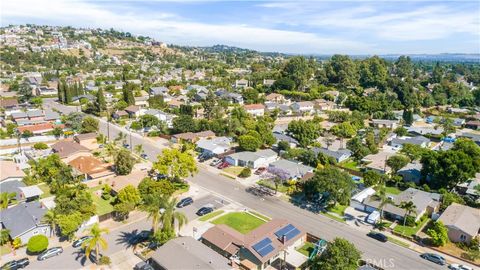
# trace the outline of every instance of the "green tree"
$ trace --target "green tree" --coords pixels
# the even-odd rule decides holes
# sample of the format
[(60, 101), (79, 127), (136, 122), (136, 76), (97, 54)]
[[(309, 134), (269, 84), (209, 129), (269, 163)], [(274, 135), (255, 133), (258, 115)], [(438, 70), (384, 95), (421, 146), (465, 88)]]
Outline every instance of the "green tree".
[(450, 192), (443, 188), (438, 191), (442, 196), (441, 198), (442, 202), (440, 207), (440, 211), (444, 211), (449, 206), (453, 203), (463, 204), (464, 206), (465, 202), (464, 199), (459, 195), (453, 192)]
[(27, 139), (33, 136), (34, 136), (33, 132), (29, 130), (25, 130), (21, 135), (21, 137)]
[(410, 160), (409, 159), (407, 156), (399, 155), (395, 155), (390, 157), (386, 160), (386, 165), (390, 167), (392, 170), (392, 175), (396, 175), (399, 170), (404, 167), (408, 164)]
[(345, 89), (349, 87), (358, 85), (359, 75), (357, 71), (357, 67), (355, 63), (351, 59), (348, 55), (333, 55), (330, 60), (325, 66), (326, 75), (330, 83), (338, 85), (341, 88)]
[(115, 211), (120, 215), (120, 217), (124, 218), (128, 217), (128, 214), (135, 209), (136, 206), (140, 204), (141, 200), (141, 197), (139, 192), (138, 189), (131, 185), (127, 185), (127, 186), (121, 189), (117, 195), (114, 207), (115, 207)]
[(403, 218), (403, 226), (405, 227), (408, 215), (409, 216), (411, 216), (411, 214), (415, 214), (416, 216), (416, 205), (411, 201), (405, 202), (405, 201), (401, 203), (400, 206), (402, 208), (405, 210), (405, 214)]
[(315, 119), (313, 120), (309, 120), (305, 121), (301, 120), (295, 120), (291, 121), (288, 125), (287, 131), (289, 135), (298, 140), (298, 141), (302, 147), (306, 147), (312, 144), (320, 135), (321, 131), (321, 127), (318, 123), (320, 119)]
[(413, 122), (414, 120), (413, 115), (413, 111), (410, 109), (405, 109), (403, 112), (403, 113), (402, 117), (406, 125), (410, 126)]
[(47, 249), (49, 242), (48, 243), (48, 238), (44, 235), (38, 234), (40, 235), (35, 235), (30, 238), (27, 244), (27, 250), (32, 253), (39, 253)]
[(431, 237), (432, 243), (433, 245), (438, 246), (444, 246), (447, 242), (448, 244), (448, 230), (446, 226), (440, 221), (435, 221), (437, 222), (433, 222), (432, 227), (427, 230), (427, 234)]
[(197, 129), (196, 123), (194, 119), (190, 116), (186, 115), (181, 115), (179, 116), (174, 118), (172, 122), (172, 124), (173, 128), (176, 133), (195, 132)]
[(394, 130), (394, 133), (398, 136), (406, 136), (408, 134), (408, 130), (402, 126), (399, 127)]
[(1, 192), (0, 195), (0, 209), (6, 209), (12, 200), (16, 197), (16, 193), (14, 192), (10, 193), (6, 192)]
[(369, 187), (371, 186), (375, 186), (381, 183), (382, 181), (382, 175), (377, 172), (372, 170), (367, 170), (363, 175), (363, 179), (365, 186)]
[(88, 117), (83, 118), (81, 126), (81, 133), (86, 133), (97, 132), (99, 128), (99, 121), (96, 119), (90, 116), (86, 116)]
[(154, 235), (156, 234), (158, 226), (161, 216), (161, 212), (160, 212), (163, 207), (165, 203), (163, 202), (167, 199), (166, 198), (165, 196), (157, 196), (160, 194), (145, 194), (144, 197), (142, 204), (140, 205), (140, 209), (148, 214), (148, 216), (152, 221), (152, 231)]
[(0, 245), (4, 245), (5, 244), (9, 241), (10, 237), (10, 230), (6, 229), (0, 229)]
[(167, 175), (171, 179), (180, 179), (192, 176), (198, 171), (195, 160), (191, 152), (187, 151), (182, 152), (178, 149), (164, 149), (161, 155), (158, 156), (157, 161), (153, 165), (153, 169), (157, 170), (160, 174)]
[(43, 218), (43, 222), (44, 222), (50, 226), (50, 237), (51, 237), (56, 234), (56, 229), (58, 221), (58, 216), (56, 212), (51, 210), (48, 210), (45, 214)]
[(245, 167), (245, 169), (244, 167), (238, 176), (242, 178), (247, 178), (251, 176), (251, 169), (247, 167)]
[(239, 137), (238, 136), (238, 141), (240, 148), (246, 151), (255, 151), (259, 148), (261, 147), (262, 143), (257, 137), (250, 135), (243, 135)]
[(352, 155), (355, 160), (359, 161), (364, 157), (369, 154), (370, 154), (370, 151), (368, 147), (364, 146), (364, 145), (361, 138), (357, 136), (347, 142), (347, 147), (351, 152), (352, 150)]
[(58, 220), (58, 226), (60, 230), (61, 235), (67, 237), (68, 239), (72, 239), (75, 233), (78, 229), (80, 225), (84, 222), (84, 218), (83, 218), (81, 213), (80, 212), (76, 212), (71, 214), (65, 215), (59, 215)]
[(134, 158), (131, 155), (129, 151), (125, 149), (121, 149), (117, 154), (114, 161), (115, 167), (116, 172), (120, 175), (127, 175), (131, 172), (135, 162)]
[(133, 94), (135, 87), (135, 85), (130, 83), (125, 83), (122, 90), (123, 97), (123, 101), (124, 101), (129, 105), (134, 105), (135, 103), (134, 94)]
[(48, 148), (48, 145), (44, 143), (40, 142), (39, 143), (35, 143), (33, 146), (34, 149), (39, 150), (44, 150)]
[(104, 234), (108, 234), (109, 230), (105, 228), (100, 228), (99, 223), (95, 223), (89, 230), (89, 234), (91, 238), (85, 241), (82, 245), (82, 246), (85, 250), (86, 257), (89, 258), (92, 251), (93, 250), (95, 249), (95, 260), (97, 264), (100, 262), (100, 248), (104, 249), (104, 250), (108, 248), (108, 243), (106, 240), (103, 236)]
[(342, 146), (343, 144), (343, 139), (347, 139), (352, 137), (355, 136), (356, 132), (356, 130), (354, 126), (349, 122), (343, 122), (332, 127), (331, 130), (332, 133), (340, 138), (342, 142)]
[(319, 256), (314, 259), (312, 263), (312, 269), (333, 270), (341, 269), (344, 270), (355, 270), (358, 268), (359, 262), (361, 258), (361, 253), (353, 244), (346, 240), (341, 238), (335, 238), (332, 242), (328, 244), (324, 252)]
[(176, 206), (178, 202), (176, 198), (169, 198), (163, 201), (163, 207), (161, 213), (162, 232), (163, 231), (175, 231), (174, 225), (177, 224), (177, 226), (178, 230), (188, 222), (188, 220), (186, 216), (183, 212), (176, 211)]
[(17, 93), (18, 97), (18, 101), (22, 103), (29, 101), (33, 96), (31, 87), (30, 86), (27, 82), (23, 82), (19, 87)]
[(101, 87), (97, 92), (96, 99), (96, 106), (98, 110), (98, 112), (102, 112), (106, 110), (107, 108), (107, 107), (103, 90)]
[(146, 199), (147, 195), (152, 194), (156, 194), (159, 196), (170, 196), (175, 192), (175, 188), (171, 181), (164, 179), (166, 180), (161, 180), (157, 181), (152, 179), (153, 178), (146, 177), (139, 183), (138, 188), (142, 200)]
[(307, 82), (313, 74), (313, 72), (306, 59), (302, 56), (296, 56), (289, 59), (286, 63), (282, 70), (283, 77), (290, 79), (295, 82), (296, 89), (304, 90), (303, 89)]
[[(329, 192), (329, 200), (333, 202), (333, 204), (338, 203), (345, 205), (349, 205), (351, 194), (354, 188), (354, 184), (349, 174), (340, 170), (335, 167), (328, 167), (316, 171), (314, 176), (304, 184), (304, 190), (306, 195), (310, 198), (316, 194), (324, 192)], [(336, 181), (332, 181), (333, 178)]]

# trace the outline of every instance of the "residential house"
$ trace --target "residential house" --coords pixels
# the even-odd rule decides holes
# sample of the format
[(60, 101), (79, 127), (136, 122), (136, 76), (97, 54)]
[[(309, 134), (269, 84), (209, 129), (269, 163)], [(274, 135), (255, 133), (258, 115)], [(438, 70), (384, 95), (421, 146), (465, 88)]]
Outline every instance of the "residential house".
[(314, 108), (318, 111), (325, 111), (332, 110), (336, 108), (336, 106), (335, 102), (326, 100), (324, 99), (317, 99), (313, 101), (314, 103)]
[(149, 92), (150, 95), (153, 96), (162, 96), (166, 94), (168, 94), (169, 90), (167, 87), (163, 87), (163, 86), (161, 87), (150, 87)]
[(462, 138), (467, 138), (472, 140), (473, 141), (478, 145), (480, 146), (480, 134), (474, 133), (465, 132), (458, 136)]
[(167, 126), (167, 127), (171, 128), (173, 125), (173, 120), (176, 116), (172, 114), (166, 113), (162, 111), (155, 109), (151, 109), (147, 110), (143, 109), (140, 111), (140, 115), (152, 115), (159, 119), (161, 121), (165, 122)]
[(477, 199), (480, 198), (480, 192), (478, 189), (480, 186), (480, 173), (476, 173), (474, 178), (469, 180), (469, 181), (459, 184), (458, 184), (456, 188), (459, 193), (463, 195), (467, 195)]
[(245, 105), (243, 106), (246, 112), (254, 116), (263, 116), (265, 112), (265, 105), (263, 104), (248, 104), (250, 105)]
[(150, 96), (141, 96), (139, 97), (134, 97), (135, 102), (134, 105), (139, 107), (141, 108), (148, 107), (149, 105), (148, 101), (149, 97)]
[(290, 147), (293, 148), (298, 146), (299, 144), (299, 142), (294, 138), (290, 136), (283, 133), (277, 132), (273, 132), (273, 136), (275, 137), (277, 144), (281, 141), (283, 141), (288, 142)]
[(230, 103), (243, 105), (244, 104), (244, 100), (242, 95), (238, 93), (236, 93), (228, 92), (227, 90), (223, 89), (217, 89), (219, 90), (215, 91), (215, 95), (216, 95), (221, 98), (229, 101)]
[(278, 156), (276, 152), (270, 149), (266, 149), (262, 150), (259, 150), (255, 152), (245, 151), (232, 154), (225, 157), (225, 161), (229, 163), (230, 165), (235, 166), (250, 167), (248, 168), (256, 169), (260, 167), (265, 167), (267, 166), (276, 160)]
[(339, 149), (335, 151), (324, 148), (315, 147), (311, 149), (317, 156), (320, 152), (321, 153), (329, 157), (335, 158), (336, 162), (341, 162), (351, 157), (352, 153), (350, 150), (346, 149)]
[(235, 83), (235, 88), (239, 89), (240, 88), (245, 88), (249, 87), (249, 81), (245, 79), (239, 79), (241, 80), (236, 80)]
[(449, 239), (453, 242), (457, 242), (470, 243), (474, 239), (478, 237), (480, 230), (480, 212), (478, 208), (474, 208), (464, 205), (459, 204), (454, 202), (450, 205), (447, 208), (441, 215), (438, 220), (442, 222), (446, 226), (448, 230), (448, 235)]
[(0, 182), (16, 180), (21, 181), (26, 175), (15, 162), (7, 160), (0, 160)]
[(390, 173), (391, 169), (390, 167), (386, 165), (386, 160), (390, 157), (396, 154), (395, 153), (382, 151), (381, 151), (376, 154), (371, 154), (364, 157), (361, 161), (366, 164), (363, 166), (368, 169), (374, 170), (378, 172), (384, 174), (382, 173), (386, 174)]
[(185, 141), (194, 143), (198, 141), (200, 139), (204, 138), (208, 139), (208, 138), (212, 139), (216, 136), (214, 132), (209, 130), (208, 130), (206, 131), (205, 131), (194, 133), (191, 132), (176, 134), (172, 136), (172, 141), (175, 143), (180, 143), (181, 141)]
[(16, 98), (11, 98), (13, 99), (1, 99), (0, 102), (0, 108), (3, 108), (5, 110), (10, 110), (19, 107), (19, 104)]
[(32, 236), (41, 234), (48, 237), (50, 234), (50, 225), (42, 221), (47, 209), (38, 201), (32, 201), (18, 204), (12, 207), (0, 211), (0, 220), (3, 229), (7, 229), (11, 239), (19, 238), (22, 243), (28, 243), (28, 241)]
[(394, 197), (393, 200), (396, 205), (401, 205), (401, 203), (411, 201), (415, 206), (415, 220), (419, 220), (424, 214), (430, 215), (435, 212), (438, 212), (440, 206), (441, 196), (440, 194), (427, 192), (413, 188), (408, 188), (407, 190), (403, 191), (399, 194)]
[(120, 190), (124, 188), (129, 185), (131, 185), (135, 187), (137, 187), (142, 180), (146, 177), (148, 176), (148, 172), (143, 170), (139, 170), (141, 171), (133, 171), (128, 175), (120, 175), (106, 180), (104, 183), (110, 185), (111, 189), (112, 188), (111, 192), (113, 196), (116, 196)]
[(269, 102), (280, 104), (284, 104), (288, 103), (288, 100), (281, 94), (275, 93), (271, 93), (266, 96), (265, 95), (265, 99), (268, 103)]
[(73, 138), (74, 141), (79, 144), (91, 150), (97, 149), (99, 146), (97, 140), (97, 134), (93, 132), (89, 133), (87, 133), (75, 135)]
[[(16, 180), (6, 180), (8, 181), (4, 181), (0, 182), (0, 190), (2, 193), (15, 194), (14, 198), (16, 202), (19, 202), (27, 200), (29, 201), (34, 200), (40, 195), (44, 193), (40, 189), (39, 193), (37, 189), (35, 192), (28, 192), (31, 190), (26, 190), (24, 193), (21, 189), (21, 188), (25, 188), (26, 186), (22, 181)], [(36, 186), (31, 186), (29, 187), (34, 187), (38, 189), (38, 187)]]
[(476, 130), (480, 130), (480, 121), (476, 120), (471, 120), (473, 121), (469, 121), (465, 123), (465, 127), (471, 129)]
[(281, 174), (286, 179), (292, 179), (294, 180), (302, 178), (306, 173), (313, 172), (314, 168), (303, 164), (284, 159), (280, 159), (271, 163), (270, 163), (267, 169), (269, 173), (276, 174)]
[(57, 89), (49, 87), (41, 86), (36, 88), (36, 95), (39, 96), (48, 96), (57, 95), (58, 93)]
[(365, 205), (364, 203), (368, 198), (376, 193), (376, 190), (371, 187), (368, 187), (364, 189), (352, 196), (350, 202), (350, 206), (356, 210), (365, 211)]
[(131, 105), (127, 107), (126, 106), (125, 110), (131, 118), (136, 118), (140, 116), (140, 106), (132, 105)]
[(51, 146), (52, 149), (54, 153), (58, 154), (61, 159), (65, 162), (67, 163), (76, 158), (82, 156), (91, 156), (90, 150), (84, 146), (81, 145), (72, 141), (67, 140), (63, 140), (56, 143)]
[(274, 84), (275, 80), (271, 79), (263, 79), (263, 83), (262, 84), (267, 87), (270, 87)]
[(465, 119), (461, 118), (454, 118), (453, 121), (453, 125), (457, 127), (461, 127), (466, 123)]
[(279, 259), (286, 261), (292, 268), (298, 268), (309, 259), (305, 256), (301, 256), (296, 249), (300, 247), (306, 242), (307, 234), (303, 229), (283, 219), (273, 219), (268, 222), (261, 225), (247, 234), (242, 234), (232, 229), (223, 223), (210, 228), (203, 234), (201, 240), (203, 243), (227, 258), (235, 257), (239, 259), (240, 269), (256, 269), (261, 270), (266, 269), (270, 269), (272, 264), (277, 264)]
[(91, 156), (80, 156), (75, 158), (68, 162), (68, 163), (74, 170), (77, 175), (84, 175), (84, 180), (89, 180), (103, 178), (114, 175), (114, 173), (111, 169), (111, 164), (106, 164), (102, 162), (96, 158)]
[(129, 114), (124, 110), (120, 110), (118, 111), (117, 111), (112, 114), (112, 118), (116, 119), (125, 118), (129, 116)]
[(234, 268), (230, 264), (230, 260), (220, 255), (210, 248), (200, 242), (189, 236), (184, 236), (169, 240), (169, 241), (155, 250), (151, 256), (150, 263), (154, 269), (161, 270), (199, 269), (206, 270), (229, 270)]
[(35, 185), (31, 185), (33, 186), (28, 186), (18, 187), (19, 191), (19, 193), (18, 193), (20, 198), (19, 201), (23, 201), (24, 200), (28, 202), (36, 200), (38, 200), (40, 197), (44, 192), (37, 186)]
[(438, 136), (442, 134), (444, 130), (443, 129), (442, 127), (433, 128), (431, 127), (415, 127), (411, 126), (406, 128), (409, 134), (416, 135), (421, 135), (419, 136), (428, 135), (434, 135)]
[(33, 133), (35, 135), (42, 135), (48, 132), (53, 131), (56, 127), (63, 129), (64, 127), (64, 125), (55, 125), (51, 123), (47, 122), (47, 123), (36, 124), (32, 125), (26, 125), (17, 127), (17, 130), (21, 133), (23, 133), (28, 130), (29, 131)]
[(376, 128), (383, 128), (396, 129), (400, 123), (399, 120), (395, 120), (377, 119), (372, 119), (371, 122), (372, 126)]
[(314, 110), (314, 103), (310, 101), (303, 101), (301, 102), (294, 102), (291, 106), (292, 110), (297, 113), (305, 114), (309, 114), (313, 112)]
[(326, 97), (332, 97), (333, 99), (333, 101), (337, 101), (338, 98), (340, 94), (340, 92), (335, 90), (329, 90), (331, 91), (327, 91), (323, 93), (323, 96)]
[(225, 153), (231, 149), (231, 139), (226, 137), (217, 137), (209, 139), (207, 138), (202, 138), (196, 142), (197, 149), (199, 149), (202, 154), (202, 155), (211, 156), (209, 157), (221, 155)]
[(419, 146), (423, 148), (428, 148), (431, 142), (428, 138), (422, 136), (418, 136), (416, 137), (406, 137), (394, 138), (390, 141), (390, 145), (395, 148), (397, 149), (401, 149), (402, 148), (404, 144), (411, 144)]
[(54, 111), (48, 110), (49, 111), (45, 111), (45, 115), (44, 120), (49, 122), (53, 122), (59, 124), (61, 123), (61, 118), (59, 113)]
[(409, 163), (404, 167), (400, 169), (397, 173), (398, 175), (402, 176), (403, 180), (406, 182), (413, 182), (417, 184), (420, 182), (422, 176), (421, 175), (422, 164), (419, 162), (413, 162)]

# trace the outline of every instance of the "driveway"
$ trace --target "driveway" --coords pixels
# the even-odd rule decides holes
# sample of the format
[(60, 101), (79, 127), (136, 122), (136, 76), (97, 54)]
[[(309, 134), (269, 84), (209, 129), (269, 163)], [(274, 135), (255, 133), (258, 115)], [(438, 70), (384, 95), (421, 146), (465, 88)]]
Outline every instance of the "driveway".
[(201, 207), (209, 205), (214, 207), (214, 209), (218, 209), (229, 204), (229, 202), (225, 201), (224, 200), (222, 205), (222, 199), (216, 196), (212, 195), (208, 195), (198, 198), (192, 198), (194, 199), (194, 203), (190, 205), (180, 209), (179, 211), (184, 213), (187, 217), (189, 221), (191, 221), (199, 217), (195, 214)]

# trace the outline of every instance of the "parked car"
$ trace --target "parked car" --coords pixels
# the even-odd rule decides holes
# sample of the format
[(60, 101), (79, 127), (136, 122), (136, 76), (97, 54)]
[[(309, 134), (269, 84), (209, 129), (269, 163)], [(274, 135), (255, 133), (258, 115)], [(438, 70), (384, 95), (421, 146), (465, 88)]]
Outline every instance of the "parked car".
[(147, 262), (149, 261), (142, 261), (138, 263), (134, 266), (134, 270), (154, 270), (154, 268)]
[(213, 212), (214, 209), (211, 207), (203, 207), (201, 208), (195, 213), (199, 216), (203, 216), (209, 213)]
[(142, 157), (140, 158), (147, 159), (148, 157), (148, 155), (144, 153), (140, 155)]
[(123, 143), (123, 147), (127, 149), (131, 146), (130, 145), (126, 143), (124, 145)]
[(266, 171), (266, 168), (265, 167), (262, 167), (258, 168), (255, 172), (256, 175), (260, 175)]
[(437, 254), (431, 253), (424, 253), (420, 255), (422, 258), (438, 264), (441, 265), (445, 265), (446, 263), (446, 262), (445, 258)]
[(181, 208), (189, 205), (193, 203), (193, 199), (191, 197), (188, 197), (184, 198), (178, 202), (176, 206), (179, 208)]
[(454, 270), (473, 270), (473, 268), (468, 266), (456, 264), (450, 264), (448, 267), (449, 269)]
[(134, 236), (130, 239), (131, 244), (138, 244), (145, 241), (150, 237), (151, 231), (148, 230), (144, 230)]
[(39, 255), (38, 254), (37, 260), (42, 261), (49, 258), (56, 256), (57, 256), (62, 253), (63, 253), (63, 248), (61, 247), (54, 247), (46, 250)]
[(228, 167), (231, 165), (227, 162), (224, 162), (220, 164), (220, 166), (219, 164), (217, 168), (219, 169), (223, 169)]
[(388, 241), (388, 237), (385, 235), (384, 234), (372, 231), (367, 234), (367, 236), (368, 236), (372, 238), (382, 242), (386, 242)]
[(6, 263), (0, 268), (2, 270), (13, 270), (20, 269), (24, 268), (30, 264), (28, 263), (30, 263), (28, 258), (23, 258), (19, 260), (13, 260)]
[(86, 241), (92, 238), (92, 236), (84, 236), (78, 239), (79, 240), (74, 241), (72, 245), (74, 248), (78, 248), (79, 247)]
[(214, 167), (219, 165), (221, 162), (222, 164), (222, 160), (220, 159), (217, 159), (213, 160), (210, 164), (210, 166), (214, 166)]

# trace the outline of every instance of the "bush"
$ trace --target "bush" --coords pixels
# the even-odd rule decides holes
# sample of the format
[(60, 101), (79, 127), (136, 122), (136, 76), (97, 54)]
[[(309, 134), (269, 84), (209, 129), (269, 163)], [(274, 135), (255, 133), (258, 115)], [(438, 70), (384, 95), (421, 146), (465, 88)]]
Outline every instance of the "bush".
[(27, 246), (27, 250), (32, 253), (39, 253), (47, 249), (49, 243), (48, 242), (48, 238), (44, 235), (35, 235), (29, 239)]
[(107, 184), (105, 184), (102, 189), (102, 198), (105, 200), (109, 200), (111, 197), (111, 187)]
[(44, 143), (40, 142), (36, 143), (33, 146), (34, 149), (39, 150), (44, 150), (48, 148), (48, 145)]
[(407, 216), (406, 219), (405, 225), (411, 227), (412, 227), (416, 226), (415, 218), (412, 216)]
[(240, 172), (239, 177), (244, 178), (250, 177), (251, 175), (251, 169), (247, 167), (245, 168)]
[(109, 265), (111, 264), (111, 260), (110, 257), (106, 256), (101, 256), (99, 260), (99, 264), (102, 265)]

